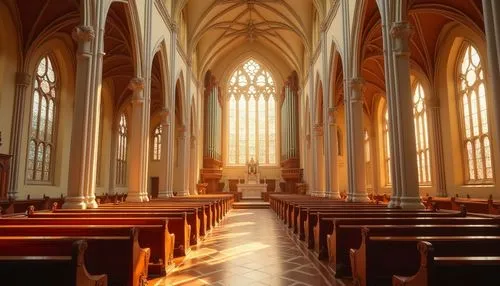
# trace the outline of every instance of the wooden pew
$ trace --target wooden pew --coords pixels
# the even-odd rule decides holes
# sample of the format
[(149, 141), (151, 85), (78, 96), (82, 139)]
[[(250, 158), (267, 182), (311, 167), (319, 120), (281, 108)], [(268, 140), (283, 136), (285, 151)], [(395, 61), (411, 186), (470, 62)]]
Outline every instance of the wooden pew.
[(191, 249), (190, 239), (191, 227), (187, 222), (185, 213), (142, 212), (112, 212), (82, 213), (60, 212), (54, 213), (36, 212), (29, 216), (32, 218), (79, 218), (84, 219), (91, 218), (95, 219), (126, 218), (130, 219), (135, 218), (153, 218), (168, 219), (169, 232), (174, 234), (174, 257), (178, 257), (187, 256)]
[[(132, 214), (128, 216), (133, 216), (137, 213), (163, 213), (167, 217), (182, 217), (186, 216), (187, 223), (190, 225), (191, 229), (190, 236), (190, 244), (196, 245), (201, 238), (200, 235), (200, 229), (201, 223), (199, 219), (197, 214), (197, 210), (192, 208), (187, 209), (177, 208), (172, 209), (168, 208), (154, 208), (132, 207), (117, 207), (115, 208), (108, 208), (86, 209), (71, 209), (57, 210), (53, 213), (70, 214), (74, 214), (83, 215), (92, 214), (109, 213)], [(31, 212), (29, 215), (32, 216)]]
[[(305, 240), (310, 249), (315, 249), (315, 235), (318, 240), (320, 229), (318, 223), (323, 218), (350, 218), (373, 217), (395, 217), (403, 218), (414, 217), (465, 217), (464, 212), (454, 212), (450, 211), (444, 212), (417, 211), (412, 211), (397, 209), (387, 209), (375, 211), (373, 210), (366, 210), (358, 209), (358, 210), (318, 212), (319, 213), (308, 213), (308, 219), (304, 222)], [(315, 230), (314, 226), (318, 227)]]
[(93, 225), (134, 225), (139, 231), (139, 243), (142, 247), (146, 247), (150, 249), (150, 255), (149, 274), (164, 275), (170, 272), (176, 266), (173, 264), (175, 235), (169, 232), (169, 223), (173, 229), (181, 229), (185, 224), (185, 219), (181, 218), (172, 218), (168, 219), (162, 218), (140, 217), (85, 217), (65, 218), (50, 216), (46, 218), (6, 219), (0, 219), (0, 225)]
[[(498, 220), (482, 218), (466, 217), (409, 217), (405, 218), (387, 217), (383, 217), (377, 218), (372, 217), (368, 218), (330, 218), (322, 219), (320, 224), (321, 228), (319, 243), (319, 255), (320, 259), (328, 257), (330, 266), (334, 271), (336, 277), (351, 276), (351, 271), (349, 257), (349, 249), (359, 247), (362, 241), (360, 228), (363, 226), (376, 225), (420, 225), (424, 224), (427, 225), (436, 224), (440, 225), (445, 224), (461, 225), (476, 224), (486, 224), (499, 223)], [(325, 246), (323, 240), (325, 236), (327, 237)]]
[[(476, 285), (500, 285), (500, 277), (497, 270), (500, 269), (500, 257), (498, 251), (498, 245), (500, 241), (496, 241), (496, 245), (494, 245), (492, 251), (487, 251), (489, 256), (478, 256), (478, 252), (485, 247), (483, 241), (466, 237), (459, 237), (455, 240), (446, 241), (444, 246), (438, 242), (420, 241), (417, 246), (420, 257), (420, 265), (417, 273), (412, 276), (408, 276), (394, 275), (392, 279), (393, 286), (424, 286), (451, 285), (455, 286)], [(450, 249), (452, 246), (454, 249), (452, 256), (443, 254), (443, 248)], [(485, 243), (490, 247), (493, 240), (489, 240)]]
[[(407, 275), (410, 273), (415, 273), (418, 267), (408, 267), (408, 264), (418, 264), (419, 258), (415, 250), (418, 242), (424, 240), (434, 243), (455, 239), (461, 236), (468, 236), (472, 239), (483, 240), (483, 245), (489, 245), (483, 249), (484, 253), (477, 249), (473, 250), (480, 255), (487, 255), (493, 251), (494, 245), (500, 246), (498, 243), (500, 238), (500, 225), (388, 225), (362, 227), (362, 242), (359, 248), (350, 250), (350, 256), (352, 273), (355, 284), (360, 286), (375, 285), (390, 285), (393, 274), (402, 275)], [(456, 250), (455, 248), (446, 248), (451, 257)], [(486, 243), (488, 239), (495, 240), (493, 244)], [(396, 259), (400, 257), (403, 259)]]
[[(86, 266), (91, 273), (105, 273), (108, 277), (108, 285), (125, 286), (123, 285), (136, 286), (146, 285), (148, 273), (148, 267), (150, 252), (149, 248), (141, 248), (139, 244), (138, 237), (139, 232), (136, 228), (128, 226), (89, 226), (31, 225), (0, 225), (0, 241), (7, 241), (8, 243), (17, 238), (21, 241), (35, 240), (39, 245), (45, 243), (44, 249), (48, 250), (48, 253), (56, 253), (58, 246), (52, 242), (55, 239), (65, 238), (70, 246), (73, 241), (82, 240), (86, 240), (88, 244), (88, 248), (86, 252)], [(2, 255), (9, 256), (26, 256), (32, 248), (27, 246), (14, 248), (7, 247), (7, 242), (2, 248)]]
[[(85, 252), (87, 248), (87, 242), (83, 240), (74, 241), (65, 239), (55, 239), (51, 241), (52, 246), (58, 251), (46, 253), (42, 251), (42, 244), (35, 240), (28, 240), (22, 241), (18, 239), (11, 240), (0, 240), (0, 248), (10, 250), (7, 252), (2, 251), (0, 258), (0, 278), (3, 285), (45, 285), (64, 286), (68, 285), (83, 286), (104, 286), (108, 285), (108, 279), (106, 274), (96, 275), (91, 275), (87, 270), (85, 263)], [(29, 253), (26, 255), (21, 255), (16, 251), (20, 248), (24, 248), (19, 252)], [(27, 245), (31, 251), (26, 251)]]

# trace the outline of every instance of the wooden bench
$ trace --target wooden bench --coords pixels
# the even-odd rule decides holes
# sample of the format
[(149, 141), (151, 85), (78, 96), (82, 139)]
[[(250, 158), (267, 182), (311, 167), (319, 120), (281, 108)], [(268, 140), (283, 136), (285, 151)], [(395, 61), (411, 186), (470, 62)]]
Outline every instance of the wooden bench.
[(182, 229), (185, 223), (182, 218), (173, 218), (167, 219), (163, 218), (139, 217), (79, 217), (71, 218), (50, 217), (46, 218), (8, 219), (0, 219), (0, 225), (80, 225), (134, 225), (139, 231), (139, 243), (142, 247), (146, 247), (150, 249), (150, 255), (149, 274), (165, 275), (171, 271), (175, 266), (173, 262), (175, 243), (175, 235), (169, 232), (169, 223), (173, 229)]
[[(310, 249), (315, 249), (315, 232), (318, 240), (320, 230), (318, 224), (322, 218), (351, 218), (374, 217), (378, 218), (385, 217), (401, 218), (418, 217), (464, 217), (464, 213), (454, 212), (442, 212), (418, 211), (412, 211), (396, 209), (393, 210), (389, 209), (376, 211), (370, 210), (366, 211), (362, 210), (348, 211), (334, 211), (315, 213), (309, 213), (308, 218), (304, 223), (305, 240)], [(314, 226), (318, 227), (315, 230)]]
[[(482, 241), (477, 239), (470, 239), (467, 237), (460, 237), (453, 241), (447, 241), (445, 246), (435, 242), (423, 241), (419, 242), (417, 247), (420, 255), (420, 264), (418, 272), (412, 276), (406, 276), (394, 275), (392, 279), (393, 286), (418, 286), (451, 285), (455, 286), (476, 285), (500, 285), (500, 277), (497, 270), (500, 269), (500, 257), (498, 251), (499, 240), (492, 251), (488, 251), (488, 256), (478, 256), (477, 248), (481, 249), (485, 247)], [(441, 248), (449, 248), (454, 246), (455, 250), (452, 256), (443, 256)], [(493, 240), (488, 240), (485, 244), (490, 245)]]
[[(87, 240), (88, 248), (86, 252), (86, 267), (92, 273), (106, 273), (108, 278), (108, 285), (124, 286), (122, 285), (137, 286), (145, 285), (148, 275), (148, 267), (150, 252), (149, 248), (141, 248), (138, 239), (139, 232), (135, 227), (119, 226), (92, 226), (28, 225), (0, 225), (0, 245), (3, 244), (2, 255), (9, 256), (29, 256), (30, 251), (36, 248), (48, 251), (46, 255), (52, 255), (60, 250), (54, 239), (66, 239), (68, 246), (78, 240)], [(17, 239), (19, 247), (10, 247), (12, 241)], [(36, 246), (30, 247), (33, 240)]]
[[(352, 248), (358, 248), (362, 241), (360, 228), (363, 226), (376, 225), (410, 225), (451, 224), (455, 225), (482, 224), (498, 223), (499, 221), (490, 219), (467, 217), (417, 217), (405, 218), (385, 217), (377, 218), (372, 217), (368, 218), (331, 218), (321, 219), (320, 225), (319, 244), (319, 254), (320, 259), (329, 258), (329, 265), (334, 271), (336, 277), (351, 276), (351, 271), (349, 257), (349, 250)], [(323, 240), (327, 232), (326, 239), (326, 248)]]
[(9, 253), (2, 251), (0, 258), (0, 272), (1, 280), (4, 285), (45, 285), (64, 286), (68, 285), (83, 286), (103, 286), (108, 285), (107, 274), (95, 275), (89, 274), (85, 265), (85, 252), (87, 248), (87, 242), (83, 240), (71, 241), (64, 239), (55, 239), (51, 241), (53, 247), (57, 246), (57, 252), (51, 252), (47, 253), (40, 251), (42, 245), (37, 244), (36, 240), (29, 240), (24, 242), (32, 242), (29, 246), (31, 250), (28, 255), (21, 255), (15, 251), (10, 251), (19, 247), (26, 248), (26, 243), (18, 244), (21, 240), (0, 240), (1, 249), (9, 248)]
[(92, 219), (129, 218), (129, 219), (136, 218), (151, 218), (168, 219), (169, 232), (175, 235), (174, 238), (174, 257), (178, 257), (187, 256), (192, 248), (190, 248), (191, 226), (187, 223), (186, 214), (184, 213), (178, 213), (148, 212), (115, 212), (75, 213), (68, 212), (48, 213), (41, 212), (37, 213), (35, 212), (29, 218), (76, 218), (87, 219), (94, 218)]
[[(468, 236), (472, 240), (483, 240), (479, 245), (483, 245), (481, 249), (473, 249), (477, 255), (488, 255), (499, 250), (500, 229), (499, 225), (384, 225), (362, 227), (362, 243), (358, 249), (350, 249), (350, 257), (352, 273), (355, 284), (360, 286), (373, 285), (390, 285), (393, 275), (406, 275), (416, 272), (418, 268), (419, 256), (415, 250), (419, 241), (424, 240), (434, 243), (441, 243), (450, 241), (450, 237), (454, 240), (461, 236)], [(452, 247), (442, 247), (443, 253), (448, 253), (451, 257), (457, 251), (455, 246)], [(486, 242), (491, 238), (492, 243)]]

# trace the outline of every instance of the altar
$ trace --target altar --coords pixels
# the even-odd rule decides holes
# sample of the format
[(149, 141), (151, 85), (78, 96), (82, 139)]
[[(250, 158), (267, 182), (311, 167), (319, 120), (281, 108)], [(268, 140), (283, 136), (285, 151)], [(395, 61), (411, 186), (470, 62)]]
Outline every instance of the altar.
[(242, 199), (261, 199), (262, 193), (267, 191), (267, 183), (260, 183), (260, 174), (258, 171), (258, 163), (255, 162), (253, 158), (247, 165), (247, 170), (245, 176), (245, 183), (241, 184), (237, 184), (237, 191), (242, 194)]

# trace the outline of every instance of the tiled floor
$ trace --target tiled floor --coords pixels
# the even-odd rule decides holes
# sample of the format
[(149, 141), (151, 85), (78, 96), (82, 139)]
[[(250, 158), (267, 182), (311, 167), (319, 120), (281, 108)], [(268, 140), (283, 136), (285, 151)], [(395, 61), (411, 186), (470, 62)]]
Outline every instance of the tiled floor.
[(233, 286), (260, 285), (336, 285), (330, 273), (304, 247), (300, 245), (276, 217), (272, 210), (266, 209), (233, 209), (218, 227), (196, 248), (192, 251), (183, 264), (178, 267), (177, 271), (164, 278), (150, 281), (149, 285), (229, 285)]

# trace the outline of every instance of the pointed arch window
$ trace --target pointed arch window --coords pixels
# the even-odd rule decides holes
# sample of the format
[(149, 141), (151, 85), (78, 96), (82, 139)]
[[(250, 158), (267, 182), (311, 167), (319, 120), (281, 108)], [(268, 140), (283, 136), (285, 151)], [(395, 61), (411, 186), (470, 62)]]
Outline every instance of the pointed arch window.
[(339, 156), (343, 156), (343, 141), (342, 132), (339, 127), (337, 130), (337, 142), (338, 140), (337, 149), (337, 155)]
[(459, 112), (461, 115), (463, 147), (464, 160), (466, 167), (466, 183), (470, 184), (487, 183), (492, 183), (494, 177), (492, 163), (492, 153), (490, 139), (486, 93), (486, 85), (484, 71), (482, 65), (480, 56), (476, 48), (468, 42), (463, 47), (457, 66), (458, 74)]
[(384, 155), (385, 173), (386, 185), (390, 185), (392, 184), (391, 175), (391, 158), (390, 147), (389, 126), (389, 119), (388, 108), (386, 104), (385, 110), (383, 113), (383, 130), (384, 151)]
[(26, 178), (29, 183), (40, 184), (48, 184), (52, 183), (53, 177), (55, 145), (56, 140), (56, 117), (58, 106), (57, 101), (58, 91), (57, 93), (58, 81), (54, 67), (54, 61), (48, 54), (40, 59), (37, 65), (34, 76), (34, 85), (32, 97), (29, 138), (28, 144)]
[(414, 105), (413, 109), (415, 132), (417, 159), (418, 176), (420, 184), (427, 185), (431, 184), (431, 180), (429, 138), (425, 98), (425, 93), (421, 83), (417, 81), (413, 95), (413, 101)]
[(253, 158), (263, 165), (275, 165), (277, 153), (276, 149), (277, 143), (277, 138), (276, 131), (277, 127), (276, 118), (276, 90), (274, 80), (270, 72), (258, 63), (251, 59), (241, 65), (232, 75), (228, 83), (228, 95), (227, 99), (228, 115), (228, 165), (241, 165), (245, 164)]
[(127, 141), (128, 137), (127, 130), (127, 119), (124, 113), (120, 114), (120, 119), (118, 129), (117, 147), (116, 156), (116, 186), (125, 186), (127, 181), (127, 156), (128, 152), (127, 148), (128, 146)]
[(153, 146), (152, 150), (153, 154), (153, 161), (160, 161), (161, 159), (161, 145), (162, 129), (162, 125), (160, 124), (154, 129), (153, 134), (153, 141), (152, 139)]

